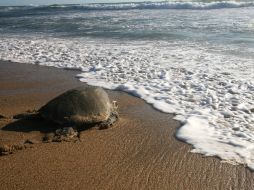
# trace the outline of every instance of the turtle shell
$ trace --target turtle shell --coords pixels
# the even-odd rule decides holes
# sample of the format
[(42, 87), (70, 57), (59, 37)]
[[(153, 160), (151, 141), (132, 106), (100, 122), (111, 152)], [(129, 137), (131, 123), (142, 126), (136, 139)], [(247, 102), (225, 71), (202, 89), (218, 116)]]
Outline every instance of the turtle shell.
[(39, 114), (45, 119), (61, 124), (70, 124), (79, 125), (91, 123), (96, 123), (106, 121), (109, 117), (111, 113), (111, 104), (108, 96), (106, 92), (102, 88), (96, 87), (87, 86), (83, 86), (78, 88), (70, 90), (66, 92), (55, 98), (49, 102), (39, 110)]

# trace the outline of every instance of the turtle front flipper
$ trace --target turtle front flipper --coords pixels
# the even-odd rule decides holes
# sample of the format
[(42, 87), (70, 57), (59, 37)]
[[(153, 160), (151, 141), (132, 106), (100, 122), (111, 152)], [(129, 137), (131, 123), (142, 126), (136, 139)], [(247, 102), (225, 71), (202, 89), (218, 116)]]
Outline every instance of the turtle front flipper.
[(61, 141), (69, 142), (73, 141), (74, 142), (78, 141), (79, 136), (78, 132), (75, 128), (71, 127), (62, 127), (64, 128), (60, 128), (55, 131), (55, 133), (52, 133), (46, 134), (44, 138), (43, 139), (44, 142), (63, 142)]
[(117, 121), (119, 117), (119, 115), (117, 111), (112, 111), (109, 117), (106, 121), (104, 121), (99, 124), (99, 128), (100, 130), (109, 128), (112, 124), (113, 126), (113, 123)]

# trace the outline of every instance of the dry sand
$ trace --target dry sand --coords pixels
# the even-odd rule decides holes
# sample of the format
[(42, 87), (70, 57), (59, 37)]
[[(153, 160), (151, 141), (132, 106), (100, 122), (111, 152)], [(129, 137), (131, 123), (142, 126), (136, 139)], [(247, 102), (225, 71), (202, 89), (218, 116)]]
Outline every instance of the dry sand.
[[(221, 162), (216, 158), (190, 153), (192, 147), (175, 139), (174, 135), (179, 123), (173, 120), (171, 115), (159, 112), (139, 99), (122, 92), (109, 91), (110, 98), (118, 101), (119, 105), (120, 119), (112, 128), (104, 130), (88, 130), (81, 132), (80, 142), (42, 143), (42, 137), (56, 126), (45, 121), (33, 120), (17, 120), (5, 119), (0, 121), (0, 144), (11, 145), (15, 144), (24, 148), (24, 142), (29, 139), (34, 144), (26, 144), (26, 148), (6, 156), (0, 156), (0, 189), (76, 189), (178, 189), (254, 189), (254, 173), (242, 166), (236, 166)], [(0, 62), (0, 114), (9, 117), (30, 110), (37, 109), (55, 96), (67, 90), (83, 84), (74, 79), (78, 71), (69, 71), (53, 68), (7, 62)]]

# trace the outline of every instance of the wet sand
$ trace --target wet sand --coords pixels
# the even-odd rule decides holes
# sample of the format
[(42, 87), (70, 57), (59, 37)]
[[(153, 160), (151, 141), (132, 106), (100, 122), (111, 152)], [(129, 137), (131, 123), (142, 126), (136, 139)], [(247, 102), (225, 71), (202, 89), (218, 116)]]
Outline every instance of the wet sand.
[[(75, 142), (47, 143), (42, 143), (43, 136), (54, 128), (54, 124), (39, 120), (13, 120), (7, 118), (23, 112), (37, 109), (54, 97), (67, 90), (84, 84), (79, 82), (75, 77), (78, 72), (53, 68), (7, 62), (1, 61), (0, 66), (0, 114), (8, 117), (0, 121), (0, 145), (10, 145), (14, 144), (23, 146), (23, 149), (6, 156), (0, 156), (0, 189), (132, 189), (241, 189), (254, 189), (254, 173), (242, 166), (236, 166), (225, 163), (214, 157), (204, 157), (199, 154), (190, 153), (191, 146), (175, 139), (174, 135), (180, 124), (172, 119), (172, 115), (161, 113), (139, 99), (122, 92), (108, 91), (111, 99), (118, 101), (119, 105), (120, 120), (111, 128), (104, 130), (98, 130), (94, 129), (82, 131), (80, 135), (80, 141)], [(33, 143), (24, 143), (28, 140)]]

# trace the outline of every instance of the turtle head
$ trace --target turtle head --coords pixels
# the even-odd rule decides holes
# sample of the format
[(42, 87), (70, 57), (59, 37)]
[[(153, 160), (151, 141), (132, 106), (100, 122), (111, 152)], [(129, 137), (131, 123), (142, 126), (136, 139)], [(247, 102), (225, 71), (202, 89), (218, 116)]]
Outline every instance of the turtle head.
[(118, 109), (118, 105), (117, 101), (112, 101), (112, 111), (116, 111)]

